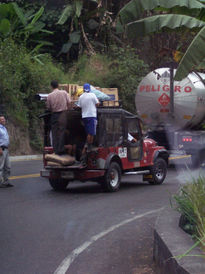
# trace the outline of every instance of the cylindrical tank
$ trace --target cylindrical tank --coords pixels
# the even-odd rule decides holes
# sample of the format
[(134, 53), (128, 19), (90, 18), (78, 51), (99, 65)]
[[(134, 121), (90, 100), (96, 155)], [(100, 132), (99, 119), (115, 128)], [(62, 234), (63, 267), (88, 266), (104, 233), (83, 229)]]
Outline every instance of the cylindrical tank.
[(174, 110), (172, 116), (170, 101), (170, 68), (159, 68), (149, 73), (140, 83), (137, 90), (135, 100), (137, 112), (144, 122), (149, 126), (170, 125), (177, 129), (190, 129), (194, 128), (204, 120), (205, 116), (205, 85), (203, 82), (203, 78), (205, 81), (205, 73), (191, 73), (181, 81), (174, 81)]

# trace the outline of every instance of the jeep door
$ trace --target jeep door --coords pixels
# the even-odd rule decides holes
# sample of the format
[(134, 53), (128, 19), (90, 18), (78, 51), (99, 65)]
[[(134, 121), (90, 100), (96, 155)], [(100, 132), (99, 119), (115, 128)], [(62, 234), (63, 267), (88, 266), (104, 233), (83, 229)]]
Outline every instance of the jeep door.
[(121, 113), (114, 113), (110, 111), (106, 112), (105, 112), (100, 115), (99, 116), (98, 130), (98, 134), (97, 138), (100, 145), (101, 144), (105, 147), (116, 147), (123, 142), (123, 136), (122, 121), (122, 117)]
[[(128, 160), (131, 161), (139, 161), (142, 159), (143, 155), (143, 139), (141, 127), (139, 119), (135, 116), (130, 117), (126, 116), (124, 122), (124, 138), (126, 138), (127, 149), (128, 153)], [(131, 140), (130, 135), (133, 139)]]

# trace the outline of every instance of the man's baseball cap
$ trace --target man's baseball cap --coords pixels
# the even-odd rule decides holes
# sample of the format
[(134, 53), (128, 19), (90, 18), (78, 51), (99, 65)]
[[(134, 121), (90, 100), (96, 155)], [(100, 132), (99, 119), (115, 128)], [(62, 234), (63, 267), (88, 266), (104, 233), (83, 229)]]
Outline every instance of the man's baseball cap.
[(90, 92), (90, 84), (89, 83), (85, 83), (83, 87), (84, 91), (86, 92)]

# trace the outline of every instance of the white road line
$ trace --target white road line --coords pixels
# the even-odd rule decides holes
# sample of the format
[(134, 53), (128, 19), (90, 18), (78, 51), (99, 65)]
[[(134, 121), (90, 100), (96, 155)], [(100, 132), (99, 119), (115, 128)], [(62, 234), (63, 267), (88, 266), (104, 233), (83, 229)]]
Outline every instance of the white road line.
[(118, 224), (112, 226), (106, 230), (92, 237), (91, 237), (89, 241), (87, 241), (77, 248), (72, 251), (61, 263), (54, 273), (55, 274), (65, 274), (66, 272), (69, 268), (71, 264), (77, 257), (80, 254), (87, 248), (92, 244), (109, 233), (122, 226), (135, 220), (143, 217), (147, 215), (155, 213), (160, 211), (164, 208), (163, 207), (156, 210), (152, 210), (147, 212), (143, 214), (137, 215)]

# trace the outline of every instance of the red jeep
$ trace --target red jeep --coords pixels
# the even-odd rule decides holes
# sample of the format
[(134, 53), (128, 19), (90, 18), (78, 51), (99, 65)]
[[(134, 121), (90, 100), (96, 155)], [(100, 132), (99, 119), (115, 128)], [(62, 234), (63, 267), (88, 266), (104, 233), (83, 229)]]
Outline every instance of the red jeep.
[[(125, 110), (119, 107), (98, 107), (98, 118), (97, 133), (94, 142), (94, 149), (86, 155), (86, 166), (79, 163), (67, 166), (49, 166), (45, 158), (45, 154), (53, 153), (53, 149), (50, 145), (49, 136), (49, 115), (44, 114), (45, 132), (44, 164), (44, 168), (41, 172), (41, 176), (47, 178), (52, 188), (56, 190), (61, 190), (65, 189), (70, 181), (75, 180), (84, 181), (93, 180), (100, 183), (105, 190), (111, 192), (119, 190), (121, 181), (121, 174), (143, 174), (143, 181), (147, 181), (151, 184), (162, 184), (166, 176), (168, 161), (168, 151), (163, 147), (158, 145), (154, 140), (143, 137), (142, 132), (140, 119), (136, 116)], [(86, 140), (86, 135), (82, 123), (80, 110), (70, 110), (68, 114), (68, 130), (72, 139), (76, 146), (76, 153), (75, 157), (79, 161), (84, 144)], [(128, 133), (132, 135), (137, 141), (133, 142), (128, 141)]]

